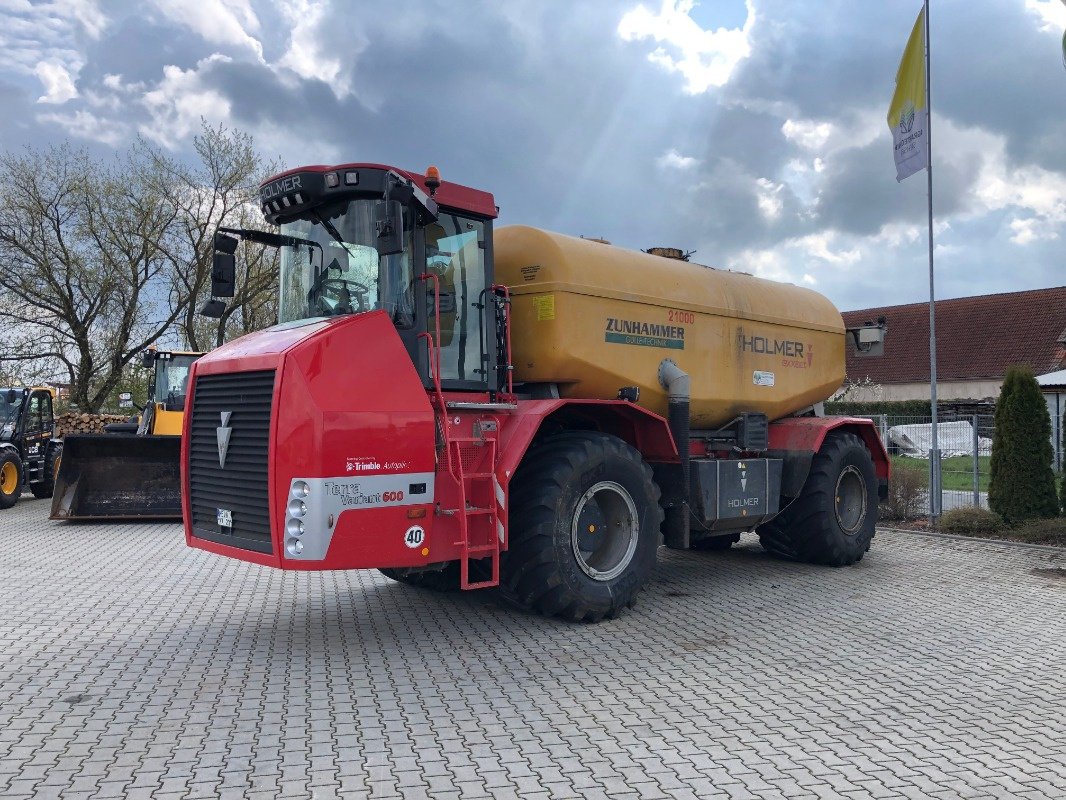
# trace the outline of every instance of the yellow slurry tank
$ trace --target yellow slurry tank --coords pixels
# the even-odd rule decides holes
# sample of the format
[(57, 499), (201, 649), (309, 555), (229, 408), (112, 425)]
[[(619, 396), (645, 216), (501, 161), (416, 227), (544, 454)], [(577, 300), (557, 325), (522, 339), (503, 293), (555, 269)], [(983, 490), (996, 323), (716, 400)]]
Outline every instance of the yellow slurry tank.
[(695, 429), (724, 425), (741, 412), (761, 411), (774, 420), (828, 398), (842, 384), (845, 374), (845, 327), (839, 312), (826, 297), (808, 289), (522, 226), (506, 226), (494, 232), (495, 279), (511, 288), (515, 382), (557, 383), (563, 397), (610, 399), (624, 386), (638, 386), (641, 405), (665, 416), (669, 399), (657, 379), (660, 362), (668, 357), (691, 376), (691, 425)]

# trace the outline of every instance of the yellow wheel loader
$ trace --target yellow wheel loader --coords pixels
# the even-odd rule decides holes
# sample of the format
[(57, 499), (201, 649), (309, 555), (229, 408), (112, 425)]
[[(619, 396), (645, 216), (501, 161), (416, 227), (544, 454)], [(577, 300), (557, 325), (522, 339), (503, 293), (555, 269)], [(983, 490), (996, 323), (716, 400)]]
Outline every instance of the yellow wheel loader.
[(144, 366), (153, 370), (148, 402), (141, 414), (127, 422), (107, 425), (103, 434), (67, 436), (63, 442), (63, 457), (56, 477), (50, 518), (64, 520), (160, 518), (181, 518), (179, 463), (187, 381), (191, 366), (203, 353), (149, 350), (143, 356)]

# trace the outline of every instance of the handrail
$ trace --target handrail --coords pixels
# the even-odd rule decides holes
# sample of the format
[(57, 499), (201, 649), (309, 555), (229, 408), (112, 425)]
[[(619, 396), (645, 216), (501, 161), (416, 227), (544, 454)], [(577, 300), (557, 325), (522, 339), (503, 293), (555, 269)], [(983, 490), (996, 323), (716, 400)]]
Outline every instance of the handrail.
[(506, 353), (505, 353), (507, 376), (507, 394), (513, 397), (513, 369), (511, 339), (511, 321), (510, 317), (511, 305), (511, 301), (509, 288), (505, 285), (499, 284), (492, 284), (492, 291), (502, 292), (504, 299), (504, 313), (505, 341)]
[(452, 460), (450, 428), (448, 414), (441, 384), (440, 369), (440, 348), (439, 343), (441, 338), (440, 321), (440, 305), (439, 278), (435, 273), (424, 273), (418, 276), (421, 281), (433, 280), (435, 335), (427, 332), (419, 332), (418, 339), (426, 338), (429, 349), (429, 367), (440, 414), (449, 474), (455, 476)]

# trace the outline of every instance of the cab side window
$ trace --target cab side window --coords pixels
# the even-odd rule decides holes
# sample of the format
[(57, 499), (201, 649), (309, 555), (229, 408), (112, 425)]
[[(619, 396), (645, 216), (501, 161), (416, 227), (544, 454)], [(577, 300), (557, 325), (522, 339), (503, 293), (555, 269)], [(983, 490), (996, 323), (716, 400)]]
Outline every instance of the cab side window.
[(44, 431), (48, 430), (53, 417), (52, 398), (50, 394), (46, 393), (41, 393), (41, 430)]
[[(484, 224), (479, 221), (441, 212), (438, 221), (426, 227), (426, 249), (427, 271), (437, 276), (440, 290), (441, 380), (485, 381), (481, 361), (481, 330), (482, 310), (478, 307), (485, 302)], [(432, 306), (429, 315), (429, 331), (435, 331)]]
[(40, 433), (44, 428), (44, 414), (43, 403), (46, 397), (43, 393), (35, 392), (31, 396), (27, 408), (25, 425), (24, 429), (26, 433)]

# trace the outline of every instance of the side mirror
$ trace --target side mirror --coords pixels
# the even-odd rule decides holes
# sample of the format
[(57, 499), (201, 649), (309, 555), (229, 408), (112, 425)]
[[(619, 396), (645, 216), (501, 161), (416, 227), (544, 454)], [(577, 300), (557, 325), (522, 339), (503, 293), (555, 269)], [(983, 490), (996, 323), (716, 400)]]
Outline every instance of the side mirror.
[(398, 254), (403, 252), (403, 205), (397, 201), (379, 201), (374, 208), (375, 228), (377, 236), (376, 247), (379, 256)]
[(226, 310), (226, 305), (223, 301), (215, 299), (209, 299), (200, 310), (199, 314), (205, 317), (216, 319), (220, 319)]
[(18, 398), (18, 393), (13, 389), (9, 389), (6, 395), (6, 402), (10, 405), (14, 404)]
[(141, 354), (142, 367), (150, 368), (154, 365), (156, 354), (154, 350), (148, 350)]
[(233, 297), (235, 293), (235, 256), (231, 253), (215, 252), (212, 271), (212, 287), (211, 294), (215, 297)]
[(223, 233), (216, 232), (214, 236), (214, 249), (223, 253), (232, 255), (236, 251), (239, 241), (237, 238)]

